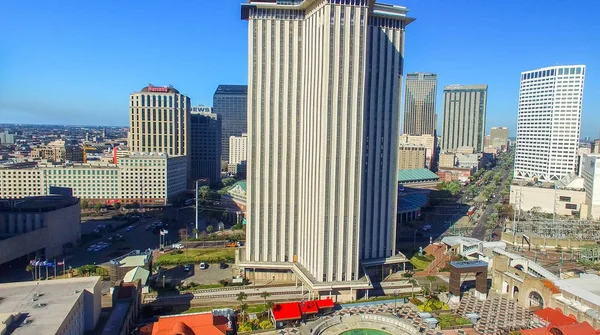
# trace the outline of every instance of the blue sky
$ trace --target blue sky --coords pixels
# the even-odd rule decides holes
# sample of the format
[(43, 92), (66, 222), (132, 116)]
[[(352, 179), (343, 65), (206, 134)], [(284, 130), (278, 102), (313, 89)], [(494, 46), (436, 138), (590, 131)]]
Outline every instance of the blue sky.
[[(212, 105), (212, 95), (218, 84), (245, 84), (247, 80), (247, 23), (240, 20), (239, 5), (241, 0), (181, 0), (160, 1), (152, 0), (102, 1), (53, 0), (49, 1), (0, 1), (0, 81), (0, 123), (25, 123), (127, 125), (127, 96), (151, 82), (156, 85), (173, 85), (192, 98), (194, 104)], [(442, 87), (451, 84), (489, 84), (487, 126), (507, 126), (515, 133), (520, 72), (545, 66), (563, 64), (587, 64), (582, 127), (582, 136), (598, 137), (600, 128), (600, 82), (598, 71), (600, 64), (600, 22), (596, 14), (600, 9), (600, 0), (582, 0), (570, 2), (551, 0), (507, 1), (455, 0), (387, 0), (391, 3), (407, 6), (417, 20), (407, 27), (405, 54), (405, 72), (422, 71), (439, 73), (438, 112), (441, 121)]]

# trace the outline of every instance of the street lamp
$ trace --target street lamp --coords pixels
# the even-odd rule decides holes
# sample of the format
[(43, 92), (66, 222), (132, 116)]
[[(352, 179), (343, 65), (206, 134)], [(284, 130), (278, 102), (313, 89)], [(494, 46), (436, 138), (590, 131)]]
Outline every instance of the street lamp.
[(195, 230), (195, 238), (198, 239), (199, 230), (198, 213), (198, 180), (196, 180), (195, 183)]

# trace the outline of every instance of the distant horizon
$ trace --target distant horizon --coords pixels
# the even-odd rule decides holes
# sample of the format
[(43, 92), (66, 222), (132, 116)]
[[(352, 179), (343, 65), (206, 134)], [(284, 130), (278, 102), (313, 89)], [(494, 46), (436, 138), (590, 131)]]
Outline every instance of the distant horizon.
[[(240, 1), (182, 2), (173, 10), (172, 4), (165, 2), (148, 3), (137, 0), (123, 2), (105, 1), (99, 2), (64, 0), (59, 2), (39, 2), (34, 7), (23, 1), (3, 2), (0, 7), (6, 13), (27, 12), (30, 20), (22, 20), (18, 15), (6, 16), (0, 23), (0, 29), (11, 32), (0, 37), (0, 122), (15, 124), (50, 124), (79, 125), (89, 123), (102, 126), (127, 126), (129, 114), (128, 96), (149, 83), (159, 86), (172, 85), (192, 100), (192, 104), (211, 106), (214, 93), (219, 84), (248, 85), (248, 23), (240, 19)], [(600, 96), (594, 92), (600, 91), (600, 42), (594, 34), (600, 30), (600, 22), (595, 15), (600, 9), (600, 1), (585, 1), (569, 4), (556, 0), (548, 0), (542, 3), (511, 0), (500, 2), (443, 2), (432, 0), (381, 0), (390, 4), (404, 6), (409, 10), (408, 16), (417, 19), (407, 26), (403, 74), (418, 72), (435, 73), (438, 77), (438, 87), (436, 99), (437, 129), (442, 129), (443, 87), (453, 84), (469, 85), (479, 83), (488, 85), (486, 133), (494, 126), (507, 126), (511, 136), (516, 136), (516, 130), (521, 73), (554, 65), (583, 64), (587, 67), (581, 123), (581, 137), (596, 137), (600, 128)], [(402, 101), (398, 111), (402, 120), (404, 105)], [(550, 29), (559, 21), (561, 29)], [(148, 27), (149, 21), (162, 24)]]

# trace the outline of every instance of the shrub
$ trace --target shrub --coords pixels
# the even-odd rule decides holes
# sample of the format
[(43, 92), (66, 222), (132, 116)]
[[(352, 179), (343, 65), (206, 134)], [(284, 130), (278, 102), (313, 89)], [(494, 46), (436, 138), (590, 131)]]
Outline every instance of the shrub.
[(422, 305), (423, 303), (420, 299), (416, 298), (411, 298), (409, 301), (413, 304), (417, 306)]
[(261, 322), (260, 323), (259, 325), (260, 329), (264, 330), (273, 328), (273, 323), (271, 321), (267, 320)]
[(239, 326), (238, 331), (241, 332), (251, 332), (253, 329), (251, 324), (246, 322), (246, 323), (243, 324)]

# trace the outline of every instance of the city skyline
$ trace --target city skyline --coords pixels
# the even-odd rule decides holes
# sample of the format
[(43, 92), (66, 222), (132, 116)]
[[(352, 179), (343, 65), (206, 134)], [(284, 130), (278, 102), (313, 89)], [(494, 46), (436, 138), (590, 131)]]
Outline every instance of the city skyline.
[[(205, 50), (207, 45), (220, 52), (194, 52), (178, 57), (178, 63), (147, 76), (147, 69), (170, 57), (168, 49), (152, 47), (152, 58), (143, 50), (129, 47), (129, 31), (137, 32), (142, 24), (135, 14), (139, 7), (135, 1), (121, 6), (116, 12), (110, 3), (86, 4), (65, 1), (51, 8), (46, 4), (27, 9), (36, 19), (35, 24), (27, 25), (9, 18), (0, 23), (0, 27), (14, 31), (10, 36), (0, 36), (2, 58), (0, 65), (4, 75), (0, 79), (0, 123), (10, 123), (127, 125), (123, 95), (138, 90), (140, 82), (173, 84), (192, 99), (193, 104), (210, 105), (212, 93), (219, 84), (247, 84), (247, 60), (246, 22), (238, 22), (237, 2), (229, 1), (203, 5), (187, 4), (185, 10), (166, 15), (179, 23), (167, 31), (152, 29), (152, 39), (175, 38), (179, 43), (192, 38)], [(561, 64), (586, 64), (589, 72), (586, 85), (590, 91), (598, 90), (600, 79), (595, 78), (594, 71), (598, 64), (600, 44), (587, 33), (600, 25), (591, 15), (599, 5), (593, 2), (579, 2), (580, 16), (566, 18), (552, 9), (554, 0), (541, 7), (535, 4), (482, 4), (442, 3), (432, 7), (430, 2), (392, 0), (391, 3), (408, 7), (418, 19), (412, 27), (412, 37), (407, 39), (406, 72), (433, 72), (438, 74), (439, 85), (476, 82), (486, 83), (490, 86), (486, 134), (493, 125), (509, 127), (512, 137), (516, 134), (519, 76), (523, 70)], [(583, 103), (582, 136), (598, 137), (600, 98), (588, 94)], [(455, 26), (458, 20), (462, 30), (474, 29), (480, 38), (475, 45), (456, 45), (436, 32), (443, 24)], [(100, 12), (113, 27), (107, 30), (96, 27), (89, 16)], [(547, 35), (544, 23), (559, 20), (564, 24), (556, 37)], [(570, 39), (570, 48), (556, 50), (551, 42), (555, 38)], [(205, 33), (223, 22), (229, 22), (227, 33)], [(23, 3), (7, 3), (2, 5), (7, 11), (21, 12)], [(157, 6), (143, 20), (162, 17), (166, 12)], [(441, 116), (441, 90), (438, 90), (437, 114)], [(61, 16), (76, 13), (77, 18), (66, 20)], [(537, 13), (534, 17), (523, 20), (525, 13)], [(65, 31), (82, 31), (74, 34), (60, 34)], [(504, 17), (504, 22), (500, 25), (496, 17)], [(179, 30), (178, 37), (171, 34), (171, 30)], [(515, 5), (519, 7), (519, 14), (513, 14)], [(431, 54), (431, 45), (436, 45), (436, 52)], [(44, 50), (44, 57), (38, 56), (38, 50)], [(527, 36), (538, 36), (532, 42)], [(442, 120), (438, 116), (438, 130)], [(530, 34), (520, 34), (524, 29)], [(503, 26), (501, 33), (496, 26)]]

